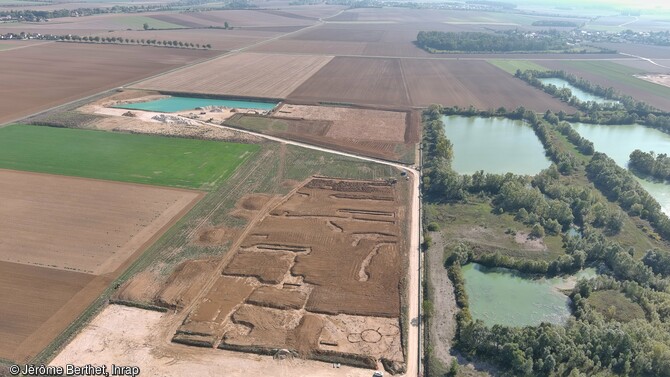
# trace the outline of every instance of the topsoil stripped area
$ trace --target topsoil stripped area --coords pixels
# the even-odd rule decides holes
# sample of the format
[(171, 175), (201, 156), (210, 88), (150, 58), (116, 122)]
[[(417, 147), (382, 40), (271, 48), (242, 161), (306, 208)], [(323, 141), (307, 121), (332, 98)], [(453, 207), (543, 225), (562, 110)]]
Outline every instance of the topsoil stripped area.
[(526, 84), (484, 61), (471, 61), (404, 59), (336, 57), (322, 69), (290, 94), (289, 99), (298, 102), (325, 101), (371, 105), (396, 106), (426, 106), (437, 103), (447, 106), (474, 106), (485, 109), (493, 109), (503, 106), (510, 108), (522, 106), (539, 111), (551, 110), (572, 113), (574, 109), (545, 93)]
[(0, 241), (0, 303), (0, 338), (4, 339), (0, 346), (0, 358), (24, 362), (41, 350), (73, 320), (145, 249), (201, 198), (200, 192), (50, 175), (0, 170)]
[(406, 222), (406, 208), (394, 184), (384, 181), (358, 181), (314, 178), (272, 210), (249, 230), (216, 282), (188, 315), (172, 340), (181, 343), (273, 355), (276, 349), (287, 349), (307, 358), (342, 362), (363, 367), (374, 368), (380, 358), (403, 363), (400, 336), (400, 291), (406, 256), (406, 241), (402, 236)]
[(251, 97), (284, 98), (306, 80), (318, 71), (331, 60), (332, 56), (303, 56), (260, 54), (254, 53), (242, 53), (213, 60), (138, 83), (135, 87), (145, 89), (179, 92), (186, 92)]
[(43, 45), (2, 52), (0, 63), (0, 99), (0, 124), (55, 106), (155, 74), (175, 68), (196, 60), (212, 56), (217, 53), (211, 51), (162, 48), (151, 48), (136, 46), (73, 44), (67, 43), (49, 43)]
[(415, 145), (419, 141), (420, 113), (416, 111), (388, 111), (350, 107), (318, 106), (284, 104), (273, 112), (271, 116), (261, 116), (242, 114), (237, 114), (225, 121), (226, 125), (250, 130), (284, 138), (382, 159), (412, 163), (415, 159)]

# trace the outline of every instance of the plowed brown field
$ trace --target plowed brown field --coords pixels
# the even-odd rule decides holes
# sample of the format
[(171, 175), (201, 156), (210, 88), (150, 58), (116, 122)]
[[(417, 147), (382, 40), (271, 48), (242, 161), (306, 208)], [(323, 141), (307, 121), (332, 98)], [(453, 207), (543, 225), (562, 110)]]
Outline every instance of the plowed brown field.
[(242, 53), (213, 60), (164, 75), (140, 83), (134, 86), (139, 88), (178, 92), (184, 92), (251, 97), (284, 98), (330, 61), (332, 57), (326, 56), (306, 56), (274, 55), (251, 53)]
[(233, 258), (223, 270), (223, 274), (201, 302), (192, 310), (173, 339), (178, 342), (194, 345), (241, 351), (272, 354), (278, 349), (286, 349), (304, 357), (374, 368), (379, 358), (403, 362), (400, 335), (400, 292), (406, 245), (401, 235), (406, 224), (406, 208), (394, 184), (384, 181), (359, 181), (313, 178), (248, 230)]
[(50, 343), (59, 334), (134, 260), (153, 242), (202, 197), (198, 192), (156, 187), (4, 170), (0, 170), (0, 278), (0, 339), (0, 358), (24, 363)]
[(466, 107), (471, 105), (484, 109), (494, 109), (499, 107), (514, 108), (521, 106), (538, 111), (554, 110), (572, 113), (575, 109), (526, 84), (484, 61), (433, 60), (419, 59), (392, 59), (337, 57), (289, 95), (289, 99), (298, 102), (338, 102), (368, 105), (393, 106), (427, 106), (434, 103), (450, 106), (456, 105)]
[(0, 124), (61, 104), (109, 89), (178, 67), (196, 60), (213, 56), (216, 52), (199, 50), (189, 50), (166, 48), (154, 48), (135, 46), (76, 44), (65, 43), (51, 43), (33, 47), (4, 51), (0, 63)]

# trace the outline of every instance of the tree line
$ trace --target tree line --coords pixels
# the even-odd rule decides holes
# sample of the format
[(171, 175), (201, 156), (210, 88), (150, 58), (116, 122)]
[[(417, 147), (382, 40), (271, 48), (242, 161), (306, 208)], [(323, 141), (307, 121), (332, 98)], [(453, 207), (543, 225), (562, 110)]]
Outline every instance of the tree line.
[[(641, 101), (637, 101), (630, 96), (620, 94), (613, 87), (606, 88), (560, 70), (554, 71), (517, 70), (515, 76), (559, 99), (573, 106), (577, 107), (580, 111), (573, 114), (562, 112), (556, 114), (561, 121), (579, 122), (597, 124), (632, 124), (637, 123), (660, 130), (670, 134), (670, 113), (655, 108)], [(559, 88), (552, 84), (546, 85), (541, 82), (539, 78), (560, 78), (578, 88), (598, 96), (611, 100), (611, 103), (599, 103), (592, 101), (580, 101), (569, 88)]]
[(525, 51), (530, 52), (565, 49), (566, 45), (563, 37), (558, 32), (552, 31), (539, 32), (532, 36), (514, 30), (496, 33), (474, 32), (456, 32), (422, 31), (418, 32), (416, 44), (420, 47), (434, 53), (445, 52), (502, 52)]

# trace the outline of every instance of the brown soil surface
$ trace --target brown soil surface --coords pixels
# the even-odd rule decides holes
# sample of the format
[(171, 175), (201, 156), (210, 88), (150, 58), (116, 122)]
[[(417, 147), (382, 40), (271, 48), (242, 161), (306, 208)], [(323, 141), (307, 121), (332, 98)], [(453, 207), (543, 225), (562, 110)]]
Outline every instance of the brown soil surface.
[[(1, 313), (0, 334), (5, 339), (11, 339), (11, 349), (0, 349), (0, 357), (20, 362), (24, 362), (33, 357), (58, 335), (152, 243), (193, 206), (203, 195), (197, 192), (123, 183), (40, 174), (0, 170), (0, 196), (7, 214), (0, 214), (0, 219), (5, 219), (0, 228), (3, 241), (0, 245), (3, 270), (0, 274), (2, 282), (3, 303), (16, 303), (3, 306), (7, 312)], [(87, 275), (73, 270), (93, 272)], [(21, 264), (7, 263), (18, 260)]]
[(287, 253), (270, 252), (259, 252), (241, 252), (237, 254), (225, 268), (223, 273), (227, 275), (240, 276), (252, 276), (258, 278), (261, 282), (271, 284), (277, 284), (281, 282), (291, 266), (292, 261), (290, 257)]
[(407, 124), (407, 113), (376, 110), (323, 106), (315, 106), (293, 105), (288, 104), (275, 111), (274, 116), (281, 118), (298, 118), (310, 120), (324, 120), (333, 122), (325, 136), (337, 139), (352, 139), (399, 143), (405, 143), (404, 135)]
[(108, 273), (118, 268), (124, 261), (171, 221), (186, 207), (201, 195), (197, 192), (158, 187), (4, 170), (0, 170), (0, 197), (3, 203), (0, 212), (0, 260), (96, 274)]
[(191, 303), (203, 287), (208, 276), (216, 269), (218, 260), (189, 260), (180, 264), (170, 276), (156, 296), (155, 303), (159, 305), (171, 308), (181, 308)]
[[(246, 236), (223, 270), (223, 275), (180, 328), (173, 340), (182, 343), (205, 346), (217, 345), (216, 335), (223, 335), (219, 348), (272, 355), (278, 349), (288, 349), (308, 358), (313, 357), (322, 360), (350, 360), (353, 364), (360, 358), (387, 359), (403, 362), (399, 328), (400, 304), (400, 274), (405, 246), (401, 236), (405, 221), (405, 209), (393, 184), (383, 181), (363, 181), (314, 178), (286, 198), (263, 218), (245, 232)], [(240, 292), (232, 296), (236, 305), (231, 304), (222, 309), (220, 302), (226, 299), (225, 285), (229, 285), (230, 275), (253, 277), (255, 287), (244, 288), (226, 287)], [(259, 210), (268, 200), (250, 205), (248, 196), (237, 205)], [(238, 308), (233, 308), (246, 298), (246, 303)], [(232, 318), (226, 322), (226, 315), (232, 311)]]
[(248, 279), (221, 276), (207, 294), (189, 315), (180, 328), (178, 332), (187, 334), (193, 332), (211, 335), (212, 343), (223, 335), (223, 326), (225, 321), (237, 306), (243, 303), (248, 296), (253, 291), (254, 287)]
[(407, 90), (399, 60), (395, 59), (336, 57), (289, 95), (289, 99), (299, 101), (324, 101), (373, 105), (407, 106), (411, 104), (408, 95)]
[(0, 358), (14, 360), (16, 349), (37, 329), (62, 308), (82, 289), (93, 280), (94, 276), (81, 273), (5, 262), (0, 262), (0, 302), (3, 302), (0, 306), (0, 338)]
[(236, 204), (235, 209), (232, 213), (232, 216), (245, 219), (250, 219), (262, 208), (271, 200), (273, 199), (273, 195), (259, 194), (248, 194), (239, 199), (239, 200)]
[(447, 106), (454, 106), (467, 107), (471, 105), (481, 109), (495, 109), (502, 106), (509, 109), (513, 109), (520, 106), (542, 112), (548, 109), (555, 111), (563, 110), (571, 114), (575, 109), (514, 77), (485, 61), (458, 61), (403, 59), (402, 65), (412, 103), (417, 106), (427, 106), (434, 103), (438, 103)]
[(252, 293), (247, 300), (248, 303), (259, 306), (281, 309), (302, 309), (307, 299), (307, 293), (297, 289), (280, 289), (269, 286), (261, 286)]
[(235, 55), (227, 56), (180, 70), (136, 84), (135, 87), (139, 88), (178, 92), (187, 92), (226, 95), (250, 97), (284, 98), (318, 71), (333, 58), (329, 56), (309, 56), (281, 55), (250, 53), (241, 53)]
[(66, 43), (50, 43), (36, 47), (32, 47), (3, 52), (0, 62), (0, 99), (0, 124), (58, 105), (181, 66), (190, 62), (215, 55), (213, 51), (202, 51), (166, 48), (153, 48), (133, 46), (102, 45)]

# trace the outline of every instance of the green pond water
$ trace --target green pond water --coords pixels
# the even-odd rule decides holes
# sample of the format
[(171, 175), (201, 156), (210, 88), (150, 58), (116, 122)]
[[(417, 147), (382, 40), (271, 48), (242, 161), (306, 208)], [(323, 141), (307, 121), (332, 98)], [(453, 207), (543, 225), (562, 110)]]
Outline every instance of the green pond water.
[[(639, 125), (598, 125), (574, 123), (573, 127), (580, 135), (593, 142), (596, 150), (605, 153), (623, 167), (627, 167), (630, 153), (636, 149), (646, 152), (653, 151), (657, 153), (670, 153), (670, 135), (657, 130)], [(666, 214), (670, 215), (670, 184), (640, 179), (636, 177), (638, 181), (659, 203)]]
[(264, 110), (272, 110), (278, 103), (251, 101), (215, 99), (173, 96), (152, 101), (138, 103), (126, 104), (115, 106), (117, 108), (143, 110), (147, 111), (164, 112), (168, 113), (195, 109), (199, 107), (212, 106)]
[(574, 86), (567, 81), (559, 78), (540, 78), (539, 80), (545, 85), (552, 84), (559, 88), (567, 88), (571, 90), (572, 94), (576, 97), (581, 101), (592, 101), (601, 104), (606, 104), (615, 103), (618, 101), (613, 101), (590, 93), (580, 89)]
[[(475, 263), (471, 263), (462, 267), (465, 283), (465, 287), (469, 300), (470, 310), (473, 318), (482, 320), (487, 326), (500, 325), (516, 327), (537, 325), (543, 322), (558, 324), (564, 324), (571, 315), (569, 305), (570, 301), (568, 297), (560, 292), (558, 288), (566, 288), (570, 281), (566, 278), (540, 279), (530, 279), (512, 270), (501, 268), (494, 268), (490, 269)], [(594, 269), (585, 269), (573, 276), (570, 280), (595, 277), (596, 273)]]
[(445, 133), (452, 143), (454, 151), (453, 169), (460, 174), (471, 174), (481, 170), (491, 173), (511, 173), (533, 175), (548, 167), (550, 162), (545, 155), (544, 148), (531, 127), (522, 122), (503, 118), (491, 118), (452, 116), (446, 116), (442, 118), (445, 127)]

